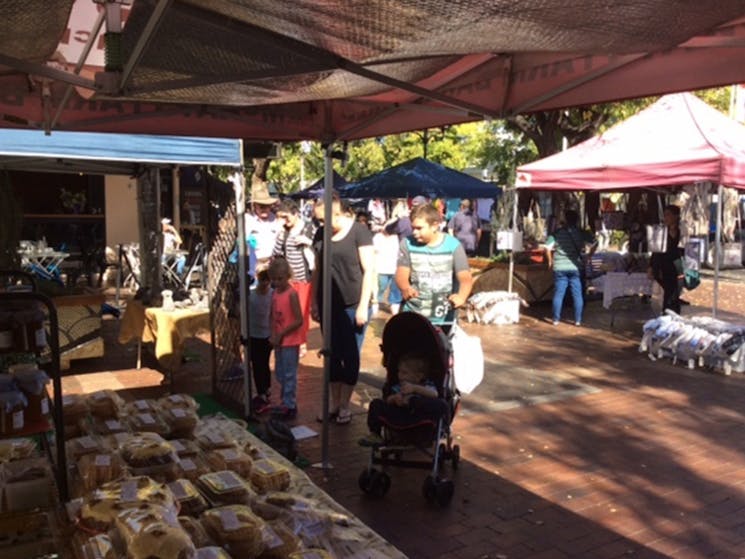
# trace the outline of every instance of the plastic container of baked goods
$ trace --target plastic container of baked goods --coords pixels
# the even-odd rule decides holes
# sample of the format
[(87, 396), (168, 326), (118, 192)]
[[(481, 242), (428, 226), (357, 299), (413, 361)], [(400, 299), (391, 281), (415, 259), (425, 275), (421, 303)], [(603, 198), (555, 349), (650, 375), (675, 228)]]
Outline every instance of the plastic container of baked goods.
[(86, 397), (79, 394), (69, 394), (62, 397), (63, 418), (66, 425), (73, 425), (88, 415), (88, 406)]
[(161, 416), (169, 428), (172, 437), (177, 438), (183, 438), (190, 439), (192, 438), (199, 419), (196, 411), (188, 408), (166, 408), (161, 411)]
[(195, 559), (232, 559), (226, 550), (221, 547), (217, 546), (207, 546), (205, 547), (197, 548), (197, 551)]
[(199, 406), (195, 399), (191, 396), (186, 394), (173, 394), (168, 396), (163, 397), (158, 400), (159, 409), (171, 409), (175, 408), (188, 409), (194, 411), (198, 410)]
[(155, 433), (165, 437), (170, 434), (170, 428), (160, 417), (157, 413), (149, 412), (142, 413), (137, 413), (128, 417), (128, 422), (132, 430), (136, 432), (144, 432)]
[(0, 435), (7, 436), (20, 432), (25, 427), (25, 411), (27, 403), (26, 396), (19, 390), (4, 392), (0, 392)]
[(105, 483), (118, 479), (127, 473), (127, 469), (125, 463), (117, 453), (111, 452), (105, 452), (103, 453), (94, 453), (81, 456), (77, 463), (78, 472), (84, 488), (87, 490), (93, 489)]
[(230, 470), (235, 472), (244, 479), (249, 479), (253, 462), (251, 458), (244, 452), (235, 448), (225, 448), (221, 449), (217, 449), (207, 452), (205, 456), (209, 464), (216, 470)]
[(183, 530), (188, 534), (196, 547), (199, 548), (206, 547), (214, 545), (214, 543), (207, 533), (201, 521), (190, 516), (180, 515), (178, 521)]
[(47, 386), (50, 382), (50, 378), (45, 371), (39, 369), (35, 363), (24, 363), (12, 365), (8, 368), (11, 375), (15, 378), (18, 385), (27, 398), (27, 404), (25, 412), (25, 420), (27, 424), (49, 418), (50, 414), (50, 403), (47, 391)]
[(208, 510), (202, 515), (201, 520), (208, 533), (216, 543), (226, 546), (231, 556), (250, 559), (260, 556), (265, 547), (261, 533), (264, 526), (264, 521), (254, 514), (248, 506), (242, 505), (229, 505)]
[(180, 457), (177, 463), (177, 467), (178, 477), (186, 479), (196, 483), (200, 477), (210, 472), (211, 471), (209, 466), (198, 454), (193, 456), (188, 456)]
[(198, 478), (198, 486), (209, 500), (215, 505), (238, 504), (249, 504), (255, 497), (255, 493), (248, 482), (232, 471), (224, 470), (223, 471), (211, 472), (203, 475)]
[(200, 452), (200, 449), (194, 441), (188, 439), (176, 438), (169, 441), (175, 451), (180, 458), (197, 456)]
[(167, 484), (169, 488), (178, 502), (180, 507), (180, 513), (184, 515), (197, 517), (208, 508), (208, 503), (192, 482), (186, 479), (178, 479)]
[(289, 487), (291, 480), (289, 470), (283, 466), (273, 461), (266, 459), (254, 460), (251, 471), (250, 480), (253, 486), (261, 493), (269, 491), (284, 491)]
[(265, 548), (262, 554), (262, 558), (271, 559), (284, 559), (291, 553), (297, 550), (301, 547), (301, 540), (290, 530), (280, 522), (272, 522), (265, 524), (262, 528), (262, 538)]
[(124, 402), (121, 397), (112, 390), (105, 389), (88, 394), (87, 402), (90, 413), (94, 416), (104, 418), (117, 418), (124, 406)]
[(327, 551), (323, 549), (317, 549), (309, 548), (311, 549), (300, 550), (290, 553), (287, 557), (287, 559), (333, 559), (332, 555)]

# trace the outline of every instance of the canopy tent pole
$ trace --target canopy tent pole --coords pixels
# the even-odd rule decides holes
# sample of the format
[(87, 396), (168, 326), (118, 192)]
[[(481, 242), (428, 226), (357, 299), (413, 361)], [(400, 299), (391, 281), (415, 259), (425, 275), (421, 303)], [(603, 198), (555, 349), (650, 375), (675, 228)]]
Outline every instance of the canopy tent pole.
[(720, 182), (718, 186), (717, 197), (717, 203), (716, 208), (717, 212), (716, 219), (714, 262), (715, 272), (714, 276), (713, 295), (712, 314), (713, 318), (717, 318), (718, 311), (719, 291), (720, 260), (721, 248), (722, 207), (723, 191), (723, 186)]
[[(247, 259), (245, 229), (245, 212), (246, 208), (245, 191), (245, 177), (243, 171), (243, 164), (240, 168), (232, 177), (235, 192), (236, 210), (236, 228), (237, 234), (239, 290), (240, 318), (240, 343), (243, 349), (242, 357), (244, 388), (244, 417), (247, 418), (251, 416), (252, 391), (249, 356), (248, 308), (247, 275)], [(241, 146), (240, 153), (243, 154), (242, 140), (240, 140)]]
[(321, 291), (322, 295), (321, 319), (323, 340), (322, 350), (323, 360), (323, 390), (322, 413), (323, 419), (321, 441), (321, 463), (313, 465), (326, 470), (333, 468), (329, 461), (329, 413), (331, 350), (331, 335), (333, 326), (331, 319), (331, 261), (333, 256), (331, 240), (332, 232), (331, 222), (332, 218), (333, 184), (333, 143), (329, 143), (324, 150), (324, 190), (323, 194), (324, 210), (322, 273)]
[[(517, 224), (518, 216), (518, 190), (514, 186), (513, 191), (512, 225), (511, 230), (513, 233), (513, 243), (515, 234), (518, 230)], [(514, 260), (514, 254), (516, 247), (512, 246), (510, 253), (508, 281), (508, 292), (512, 294), (513, 288)]]

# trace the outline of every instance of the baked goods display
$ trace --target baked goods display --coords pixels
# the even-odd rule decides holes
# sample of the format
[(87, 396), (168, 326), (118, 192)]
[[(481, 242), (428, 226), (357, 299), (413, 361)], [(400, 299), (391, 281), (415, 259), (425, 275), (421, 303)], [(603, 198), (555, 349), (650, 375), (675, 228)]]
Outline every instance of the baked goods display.
[(102, 453), (92, 453), (81, 456), (77, 463), (78, 474), (82, 483), (82, 487), (86, 490), (90, 490), (108, 482), (124, 477), (128, 472), (125, 463), (118, 453), (114, 452), (104, 452)]
[(194, 516), (199, 516), (202, 512), (208, 508), (208, 503), (192, 482), (186, 479), (178, 479), (167, 484), (179, 504), (180, 513), (183, 515)]
[(250, 475), (253, 461), (247, 454), (236, 448), (223, 448), (216, 449), (206, 453), (206, 458), (209, 464), (216, 470), (230, 470), (235, 472), (243, 478), (248, 479)]
[(171, 436), (175, 438), (192, 438), (199, 419), (196, 411), (188, 408), (181, 408), (175, 407), (173, 408), (166, 408), (162, 410), (161, 416), (171, 432)]
[(124, 407), (124, 401), (115, 391), (106, 389), (94, 392), (88, 395), (87, 402), (90, 413), (95, 417), (106, 418), (117, 418)]
[(85, 495), (79, 514), (80, 522), (90, 531), (103, 531), (110, 528), (118, 514), (125, 510), (136, 508), (144, 504), (159, 505), (173, 512), (175, 518), (177, 509), (176, 499), (165, 484), (159, 483), (146, 476), (140, 476), (106, 483)]
[(249, 504), (255, 496), (255, 493), (248, 482), (232, 471), (226, 470), (213, 472), (201, 476), (198, 480), (198, 486), (204, 493), (207, 498), (214, 504)]
[(248, 559), (252, 559), (261, 555), (265, 547), (262, 531), (265, 525), (263, 520), (256, 516), (248, 506), (242, 505), (229, 505), (208, 510), (202, 515), (201, 520), (208, 533), (216, 543), (226, 547), (232, 556)]
[(265, 459), (260, 459), (253, 462), (253, 464), (250, 475), (250, 480), (252, 484), (259, 492), (274, 491), (284, 491), (290, 486), (290, 474), (289, 469), (271, 460)]
[[(296, 468), (246, 429), (245, 422), (220, 416), (197, 419), (194, 398), (177, 396), (154, 400), (138, 400), (123, 406), (117, 394), (104, 390), (89, 398), (71, 397), (65, 403), (71, 415), (89, 433), (66, 441), (71, 468), (71, 490), (78, 498), (65, 504), (69, 517), (77, 525), (66, 542), (74, 548), (76, 559), (228, 559), (233, 558), (296, 559), (361, 556), (369, 549), (376, 549), (375, 556), (401, 557), (397, 552), (321, 492)], [(0, 440), (0, 488), (2, 492), (3, 462), (40, 454), (35, 444), (27, 439)], [(145, 415), (167, 426), (169, 434), (143, 430), (150, 423)]]

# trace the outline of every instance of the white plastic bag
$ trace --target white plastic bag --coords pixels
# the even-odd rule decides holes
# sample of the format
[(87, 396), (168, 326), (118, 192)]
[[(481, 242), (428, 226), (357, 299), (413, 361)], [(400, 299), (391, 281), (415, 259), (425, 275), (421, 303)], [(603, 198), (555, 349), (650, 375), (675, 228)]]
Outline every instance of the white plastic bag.
[(478, 337), (469, 335), (456, 324), (453, 324), (451, 342), (453, 353), (453, 374), (456, 387), (461, 393), (469, 394), (482, 382), (484, 370), (484, 359), (481, 341)]

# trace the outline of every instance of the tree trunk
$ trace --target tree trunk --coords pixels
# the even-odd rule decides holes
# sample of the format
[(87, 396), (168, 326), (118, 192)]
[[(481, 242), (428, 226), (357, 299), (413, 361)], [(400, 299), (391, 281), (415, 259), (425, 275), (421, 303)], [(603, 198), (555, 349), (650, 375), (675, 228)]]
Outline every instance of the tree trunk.
[(141, 285), (150, 289), (151, 295), (155, 296), (159, 295), (162, 288), (161, 257), (162, 251), (162, 241), (160, 217), (160, 179), (159, 168), (148, 168), (137, 179), (139, 215), (139, 228), (141, 271)]

